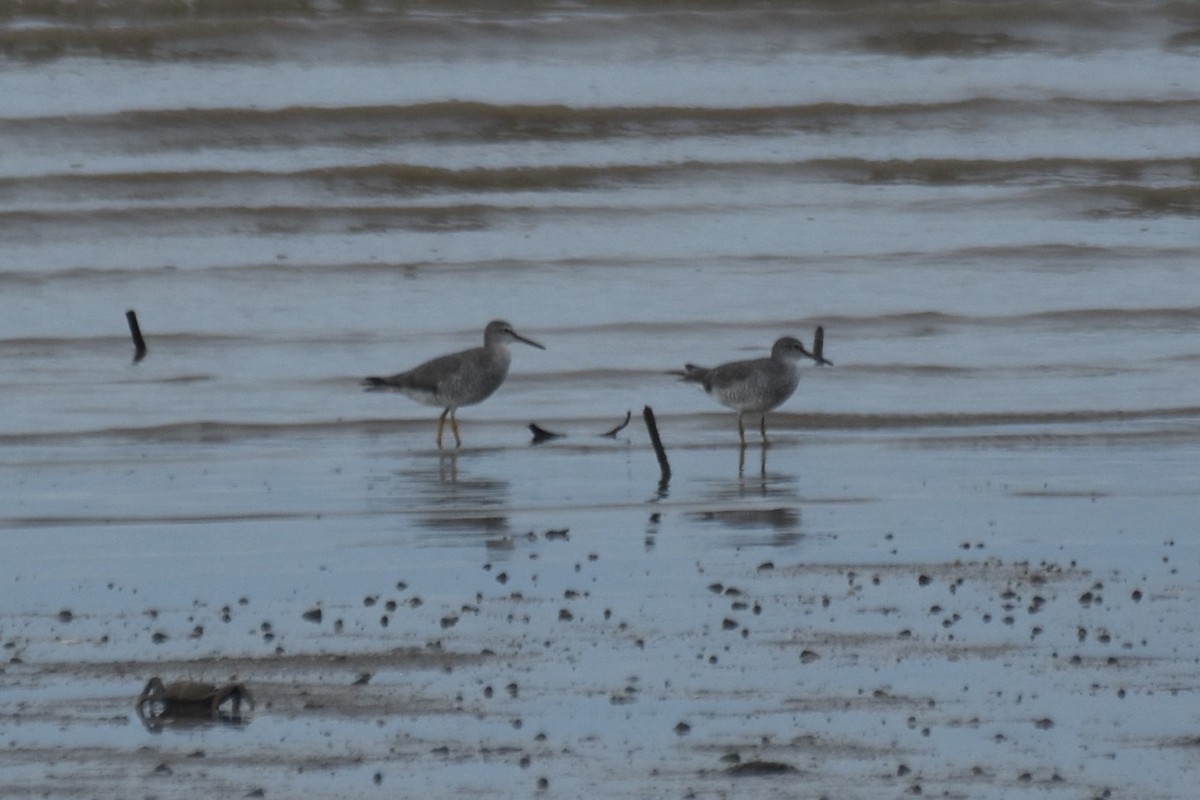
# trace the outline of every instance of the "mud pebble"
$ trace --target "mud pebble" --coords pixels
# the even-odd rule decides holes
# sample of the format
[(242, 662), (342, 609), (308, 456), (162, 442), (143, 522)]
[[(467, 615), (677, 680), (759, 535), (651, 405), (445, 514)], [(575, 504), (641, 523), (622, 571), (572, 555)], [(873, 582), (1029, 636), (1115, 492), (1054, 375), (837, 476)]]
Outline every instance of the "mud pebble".
[(442, 629), (448, 629), (454, 627), (460, 619), (456, 616), (452, 615), (448, 615), (441, 618), (440, 625)]
[(569, 540), (569, 528), (564, 528), (562, 529), (555, 529), (547, 530), (544, 535), (546, 539), (551, 541), (556, 540)]
[(923, 574), (918, 577), (918, 584), (923, 587), (929, 585), (933, 580), (927, 575)]
[(548, 789), (549, 783), (548, 779), (544, 777), (540, 777), (537, 782), (537, 786), (538, 790), (544, 790)]
[(302, 615), (302, 619), (309, 622), (318, 623), (322, 622), (323, 616), (322, 608), (315, 607), (305, 611)]
[(364, 607), (370, 607), (375, 605), (378, 599), (376, 595), (368, 595), (363, 598), (363, 603)]
[(558, 616), (559, 621), (571, 621), (574, 619), (573, 615), (569, 609), (564, 608), (559, 610)]
[(691, 726), (685, 722), (681, 721), (674, 727), (674, 731), (677, 735), (682, 736), (689, 734), (691, 730)]
[(156, 644), (160, 644), (168, 640), (169, 637), (164, 632), (158, 631), (153, 634), (151, 638), (152, 642)]
[(368, 672), (363, 672), (358, 675), (353, 682), (352, 685), (359, 686), (367, 685), (372, 677), (372, 673)]
[(58, 613), (57, 618), (59, 622), (68, 623), (72, 621), (74, 617), (72, 612), (68, 609), (63, 609)]
[(153, 774), (168, 776), (172, 774), (172, 770), (165, 762), (161, 762), (153, 769)]
[(383, 777), (381, 772), (376, 772), (373, 776), (373, 783), (376, 785), (381, 785)]
[(800, 653), (800, 661), (805, 664), (812, 663), (820, 658), (819, 654), (811, 650), (806, 649)]
[(722, 623), (722, 628), (725, 630), (732, 630), (738, 628), (738, 623), (734, 620), (730, 618), (725, 618)]

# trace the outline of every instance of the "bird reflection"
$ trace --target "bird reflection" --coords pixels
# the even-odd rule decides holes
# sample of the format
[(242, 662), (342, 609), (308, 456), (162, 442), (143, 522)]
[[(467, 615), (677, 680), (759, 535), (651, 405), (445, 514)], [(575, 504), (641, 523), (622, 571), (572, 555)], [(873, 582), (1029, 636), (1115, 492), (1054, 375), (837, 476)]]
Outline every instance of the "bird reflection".
[(713, 522), (734, 530), (751, 532), (756, 531), (767, 532), (771, 536), (763, 543), (775, 546), (786, 546), (794, 543), (800, 538), (801, 518), (797, 476), (788, 473), (769, 472), (766, 467), (764, 447), (758, 474), (748, 478), (741, 468), (736, 479), (714, 482), (707, 495), (714, 505), (711, 509), (695, 512), (689, 516), (703, 522)]
[(436, 483), (430, 480), (417, 481), (418, 494), (426, 498), (426, 503), (432, 510), (420, 519), (421, 524), (430, 529), (472, 532), (491, 535), (508, 532), (509, 520), (503, 510), (507, 508), (510, 485), (506, 480), (465, 476), (460, 475), (457, 452), (438, 456), (438, 479)]
[(491, 538), (509, 532), (508, 512), (510, 485), (507, 480), (472, 475), (469, 469), (460, 468), (458, 451), (443, 451), (434, 459), (415, 459), (412, 466), (393, 473), (389, 482), (393, 491), (389, 494), (389, 504), (395, 512), (411, 514), (416, 523), (427, 530), (439, 532), (455, 532)]
[[(767, 471), (767, 455), (768, 447), (764, 443), (759, 449), (760, 453), (759, 464), (759, 475), (764, 482), (766, 481)], [(743, 477), (745, 473), (745, 466), (747, 445), (743, 442), (739, 447), (739, 452), (738, 473), (739, 479)]]

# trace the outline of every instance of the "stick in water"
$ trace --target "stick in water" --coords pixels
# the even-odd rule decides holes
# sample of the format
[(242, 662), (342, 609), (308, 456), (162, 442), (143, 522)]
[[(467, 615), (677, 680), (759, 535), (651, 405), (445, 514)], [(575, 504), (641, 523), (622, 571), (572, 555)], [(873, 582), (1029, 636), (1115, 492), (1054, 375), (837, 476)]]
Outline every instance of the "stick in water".
[(603, 437), (615, 438), (619, 432), (625, 428), (629, 423), (631, 419), (631, 411), (627, 411), (624, 421), (622, 422), (614, 428), (602, 434)]
[(815, 331), (814, 336), (814, 341), (812, 353), (818, 365), (832, 365), (832, 362), (823, 357), (824, 337), (824, 330), (822, 326), (818, 326)]
[(671, 476), (671, 472), (667, 457), (658, 432), (653, 411), (649, 406), (644, 406), (643, 415), (660, 468), (661, 473), (660, 488), (666, 486)]
[(127, 310), (126, 317), (135, 347), (134, 363), (136, 363), (143, 359), (147, 353), (147, 347), (140, 329), (136, 314), (134, 310)]
[(530, 423), (528, 427), (532, 434), (533, 438), (532, 443), (537, 444), (561, 437), (563, 435), (542, 428), (535, 423)]

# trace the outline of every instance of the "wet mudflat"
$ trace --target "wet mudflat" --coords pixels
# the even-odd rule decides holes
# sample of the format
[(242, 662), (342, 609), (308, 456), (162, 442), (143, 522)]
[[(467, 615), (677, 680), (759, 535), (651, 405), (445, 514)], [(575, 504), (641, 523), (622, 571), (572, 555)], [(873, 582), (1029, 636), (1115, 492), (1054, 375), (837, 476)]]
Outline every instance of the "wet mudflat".
[[(802, 415), (783, 414), (771, 448), (748, 447), (741, 465), (731, 417), (659, 420), (675, 474), (663, 492), (653, 454), (637, 420), (615, 441), (579, 435), (532, 447), (518, 425), (464, 425), (482, 444), (452, 454), (397, 448), (433, 434), (343, 430), (312, 436), (302, 456), (290, 441), (261, 436), (230, 442), (104, 443), (111, 456), (76, 468), (96, 479), (165, 470), (193, 496), (209, 480), (228, 487), (229, 502), (173, 521), (164, 503), (146, 500), (125, 516), (30, 521), (6, 531), (3, 774), (11, 796), (192, 797), (201, 787), (227, 795), (334, 797), (524, 795), (836, 797), (1184, 796), (1195, 751), (1195, 544), (1162, 532), (1185, 529), (1196, 498), (1185, 483), (1149, 478), (1145, 464), (1194, 456), (1194, 437), (1143, 430), (999, 428), (980, 435), (935, 431), (890, 436), (831, 430)], [(141, 724), (132, 703), (153, 675), (246, 684), (256, 703), (238, 722), (181, 720), (153, 732)], [(324, 502), (238, 511), (238, 497), (272, 464), (271, 496), (323, 487)]]
[[(76, 15), (46, 3), (11, 8), (0, 36), (0, 792), (14, 798), (372, 797), (857, 798), (1192, 798), (1197, 784), (1200, 437), (1197, 18), (1181, 3), (617, 3), (190, 3), (165, 6), (115, 0)], [(490, 400), (461, 410), (462, 450), (435, 448), (436, 410), (358, 384), (479, 343), (484, 324), (501, 317), (548, 348), (514, 350), (510, 377)], [(811, 341), (820, 325), (832, 367), (805, 367), (798, 391), (768, 422), (773, 445), (738, 451), (735, 416), (667, 371), (765, 355), (780, 335)], [(152, 677), (247, 687), (254, 708), (143, 723), (134, 701)], [(673, 474), (664, 486), (639, 411), (654, 408)], [(137, 362), (124, 314), (136, 309), (148, 350)], [(533, 446), (529, 422), (566, 436)]]

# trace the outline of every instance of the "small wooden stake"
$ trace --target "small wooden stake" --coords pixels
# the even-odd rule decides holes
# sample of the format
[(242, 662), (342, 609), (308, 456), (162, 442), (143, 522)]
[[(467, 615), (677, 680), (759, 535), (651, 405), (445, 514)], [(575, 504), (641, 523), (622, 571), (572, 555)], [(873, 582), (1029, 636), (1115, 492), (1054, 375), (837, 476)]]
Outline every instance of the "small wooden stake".
[(144, 358), (148, 350), (139, 326), (136, 314), (134, 310), (127, 310), (126, 317), (135, 347), (134, 363), (138, 362)]
[(824, 335), (824, 330), (822, 326), (818, 326), (815, 331), (813, 349), (812, 353), (818, 365), (833, 365), (833, 363), (823, 357)]
[(671, 474), (670, 466), (658, 432), (653, 411), (649, 406), (644, 406), (643, 415), (660, 468), (661, 475), (660, 484), (660, 490), (665, 488), (669, 482)]

